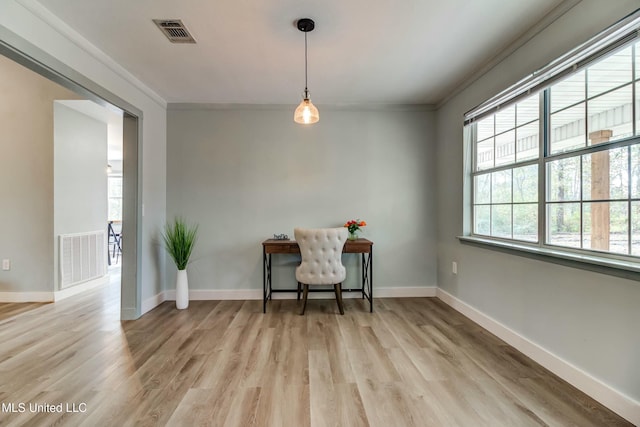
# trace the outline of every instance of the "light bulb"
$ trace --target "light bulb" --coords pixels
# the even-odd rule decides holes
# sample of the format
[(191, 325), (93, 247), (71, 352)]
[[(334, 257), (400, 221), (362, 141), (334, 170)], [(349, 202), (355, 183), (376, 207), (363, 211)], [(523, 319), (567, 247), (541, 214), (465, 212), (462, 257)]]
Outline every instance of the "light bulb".
[(319, 114), (318, 110), (312, 103), (309, 98), (305, 98), (299, 105), (296, 109), (294, 113), (294, 122), (302, 124), (311, 124), (315, 123), (319, 121)]
[(303, 110), (303, 121), (306, 125), (307, 124), (311, 121), (311, 112), (309, 107), (307, 106), (305, 106)]

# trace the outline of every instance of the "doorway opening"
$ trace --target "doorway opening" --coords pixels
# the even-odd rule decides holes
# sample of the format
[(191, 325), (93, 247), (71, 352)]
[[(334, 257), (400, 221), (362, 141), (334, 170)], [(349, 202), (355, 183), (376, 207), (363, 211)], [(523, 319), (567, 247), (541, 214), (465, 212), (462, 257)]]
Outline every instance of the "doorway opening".
[[(120, 243), (115, 254), (121, 271), (120, 302), (120, 318), (124, 320), (138, 318), (141, 313), (141, 285), (138, 272), (140, 268), (140, 229), (137, 224), (141, 217), (139, 201), (139, 169), (138, 145), (141, 133), (141, 111), (81, 75), (26, 41), (0, 27), (0, 59), (23, 66), (51, 83), (55, 84), (69, 93), (52, 99), (70, 101), (88, 101), (107, 110), (120, 115), (122, 124), (120, 133), (122, 146), (120, 179), (121, 193)], [(39, 171), (25, 184), (40, 190), (28, 196), (33, 196), (33, 200), (24, 201), (25, 194), (29, 194), (29, 189), (17, 192), (15, 203), (7, 202), (16, 208), (9, 218), (5, 218), (7, 224), (11, 223), (16, 229), (15, 238), (11, 238), (11, 234), (4, 235), (0, 250), (11, 254), (17, 262), (13, 264), (11, 274), (3, 275), (3, 280), (12, 285), (12, 290), (25, 284), (24, 294), (37, 294), (28, 286), (39, 287), (40, 294), (67, 295), (74, 287), (62, 288), (59, 267), (60, 233), (53, 225), (57, 219), (63, 218), (64, 209), (56, 214), (52, 205), (54, 186), (54, 159), (53, 134), (47, 146), (14, 148), (20, 145), (13, 142), (5, 144), (12, 150), (25, 150), (17, 153), (15, 162), (24, 161), (28, 171)], [(105, 157), (99, 168), (104, 180), (104, 220), (99, 228), (104, 231), (104, 261), (108, 264), (107, 248), (111, 249), (107, 239), (108, 214), (107, 177), (108, 160), (105, 152)], [(5, 110), (7, 122), (21, 117), (18, 110), (19, 104), (8, 104)], [(26, 108), (22, 118), (33, 120), (36, 113), (31, 108)], [(34, 238), (25, 244), (24, 232), (33, 229)], [(20, 264), (30, 264), (31, 273), (20, 271)], [(53, 119), (53, 103), (51, 103), (51, 117), (39, 118), (45, 122)], [(33, 202), (41, 209), (26, 209)], [(33, 273), (34, 259), (38, 259), (37, 268)], [(42, 89), (43, 84), (39, 83), (32, 89)], [(24, 123), (23, 130), (34, 126)], [(86, 225), (87, 231), (97, 227)], [(31, 218), (38, 212), (40, 216)]]

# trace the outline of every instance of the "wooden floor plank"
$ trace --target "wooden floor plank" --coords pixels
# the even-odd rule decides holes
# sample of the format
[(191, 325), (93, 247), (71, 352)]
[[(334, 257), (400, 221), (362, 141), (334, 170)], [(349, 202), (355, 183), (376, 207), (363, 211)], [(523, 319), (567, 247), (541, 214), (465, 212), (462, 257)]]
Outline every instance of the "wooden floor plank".
[(292, 300), (271, 300), (264, 315), (261, 301), (192, 301), (188, 310), (176, 310), (174, 302), (166, 302), (136, 321), (119, 321), (119, 287), (116, 283), (51, 304), (0, 304), (0, 400), (5, 403), (85, 405), (82, 412), (0, 412), (0, 426), (44, 425), (139, 426), (175, 425), (250, 426), (372, 426), (630, 426), (627, 422), (435, 298), (377, 299), (374, 313), (369, 313), (367, 300), (345, 299), (345, 315), (339, 315), (334, 299), (310, 300), (304, 317), (299, 315), (299, 302)]
[(31, 302), (29, 303), (0, 303), (0, 323), (8, 319), (14, 319), (15, 317), (39, 308), (48, 303), (41, 303)]

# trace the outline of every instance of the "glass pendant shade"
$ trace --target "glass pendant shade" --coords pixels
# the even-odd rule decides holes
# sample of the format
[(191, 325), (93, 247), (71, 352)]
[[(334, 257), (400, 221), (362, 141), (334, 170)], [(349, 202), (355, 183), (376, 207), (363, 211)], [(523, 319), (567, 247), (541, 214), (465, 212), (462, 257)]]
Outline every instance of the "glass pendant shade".
[(319, 114), (318, 110), (312, 103), (309, 98), (304, 98), (303, 100), (296, 109), (294, 113), (294, 122), (302, 124), (311, 124), (315, 123), (319, 121)]

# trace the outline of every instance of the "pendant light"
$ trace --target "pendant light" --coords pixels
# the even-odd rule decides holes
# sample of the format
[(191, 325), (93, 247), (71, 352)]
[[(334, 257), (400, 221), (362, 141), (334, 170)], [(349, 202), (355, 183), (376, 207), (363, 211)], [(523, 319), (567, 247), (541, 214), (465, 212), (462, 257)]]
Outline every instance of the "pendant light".
[(313, 30), (315, 26), (314, 20), (307, 18), (302, 18), (297, 21), (297, 28), (304, 33), (305, 39), (305, 82), (304, 97), (302, 101), (296, 109), (294, 113), (294, 122), (302, 124), (312, 124), (319, 121), (319, 113), (317, 108), (312, 103), (309, 97), (309, 92), (307, 86), (307, 33)]

